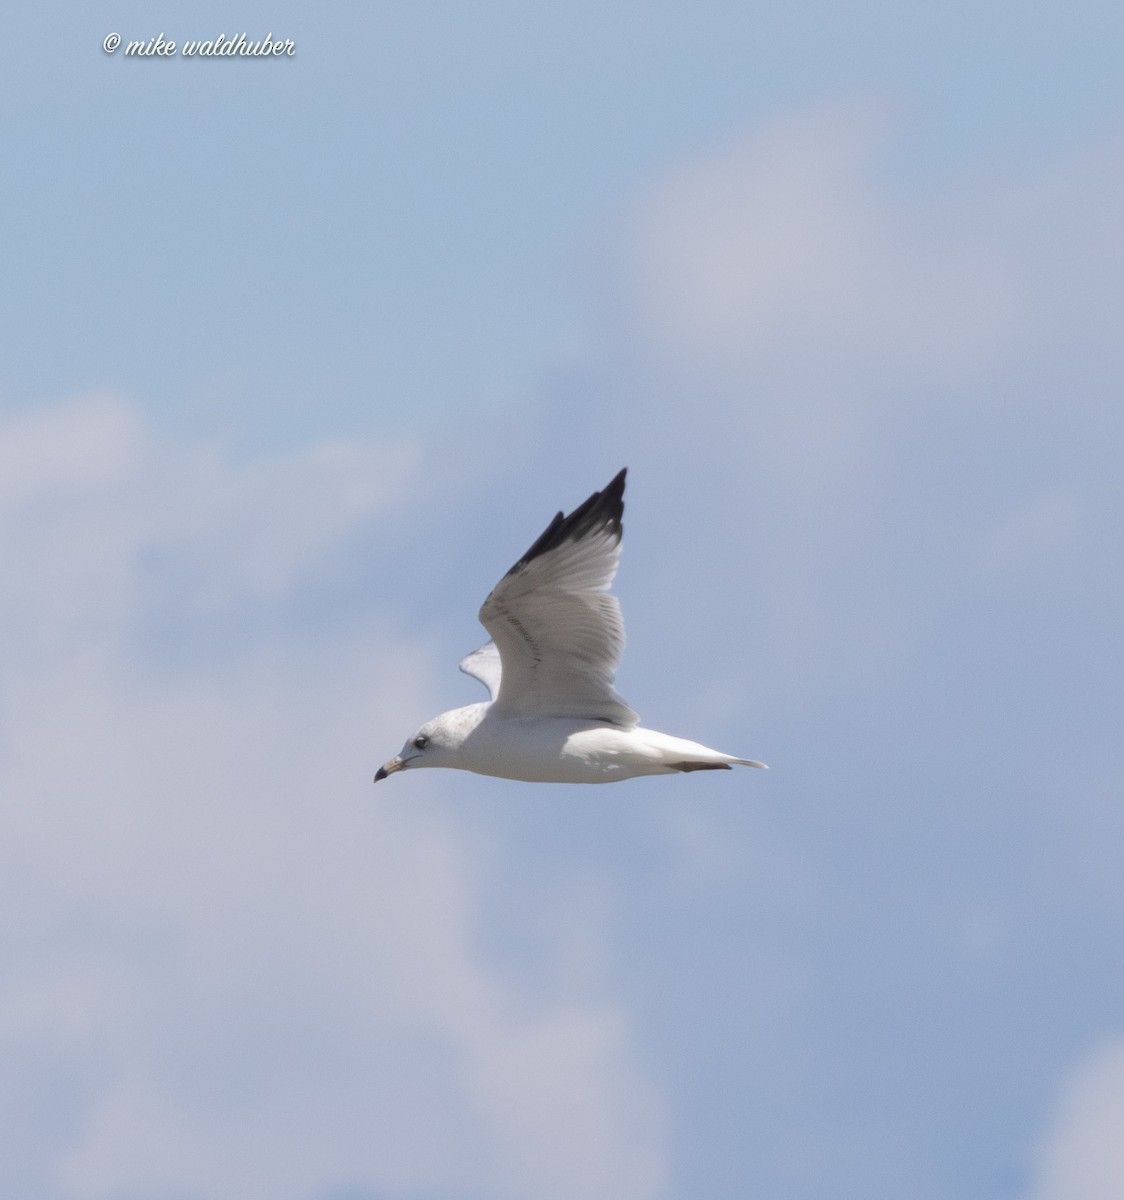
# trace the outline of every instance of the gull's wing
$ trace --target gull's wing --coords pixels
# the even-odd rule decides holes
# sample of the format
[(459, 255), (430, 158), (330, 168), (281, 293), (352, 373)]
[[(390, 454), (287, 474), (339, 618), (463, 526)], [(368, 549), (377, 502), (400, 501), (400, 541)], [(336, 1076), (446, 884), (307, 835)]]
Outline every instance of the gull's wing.
[(462, 659), (459, 664), (459, 669), (464, 673), (477, 679), (486, 686), (492, 699), (496, 699), (500, 689), (502, 665), (498, 649), (493, 641), (489, 641)]
[[(503, 665), (493, 711), (503, 717), (552, 716), (609, 721), (630, 728), (639, 719), (612, 687), (625, 642), (623, 622), (617, 599), (608, 592), (620, 559), (625, 469), (567, 517), (560, 513), (494, 589), (480, 610), (479, 619), (492, 637)], [(491, 685), (476, 669), (468, 671)]]

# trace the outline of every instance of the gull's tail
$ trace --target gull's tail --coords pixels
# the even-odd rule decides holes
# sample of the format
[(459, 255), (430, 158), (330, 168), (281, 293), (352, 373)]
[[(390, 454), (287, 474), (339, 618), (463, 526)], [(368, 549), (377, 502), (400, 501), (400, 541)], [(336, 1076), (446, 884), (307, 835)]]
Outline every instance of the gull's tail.
[(754, 760), (748, 760), (736, 758), (731, 758), (726, 761), (694, 761), (690, 760), (666, 762), (665, 765), (670, 769), (681, 772), (688, 772), (702, 770), (732, 769), (732, 764), (758, 768), (767, 769), (767, 764)]
[(660, 764), (658, 769), (668, 772), (687, 772), (703, 770), (729, 770), (734, 765), (762, 768), (766, 765), (758, 761), (740, 758), (688, 740), (645, 729), (639, 729), (634, 732), (647, 743), (647, 752)]

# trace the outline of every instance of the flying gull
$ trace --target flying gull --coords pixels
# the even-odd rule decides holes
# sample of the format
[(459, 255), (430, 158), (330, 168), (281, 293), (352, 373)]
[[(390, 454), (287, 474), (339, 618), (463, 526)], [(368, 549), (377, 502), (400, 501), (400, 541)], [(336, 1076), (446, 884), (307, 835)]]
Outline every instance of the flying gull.
[(568, 515), (559, 514), (487, 597), (478, 616), (492, 640), (460, 661), (460, 669), (486, 685), (492, 700), (445, 712), (425, 723), (375, 775), (376, 782), (405, 769), (444, 767), (529, 782), (606, 783), (641, 776), (766, 765), (710, 749), (701, 744), (640, 727), (638, 718), (612, 685), (626, 640), (618, 600), (609, 591), (621, 554), (625, 468), (604, 488)]

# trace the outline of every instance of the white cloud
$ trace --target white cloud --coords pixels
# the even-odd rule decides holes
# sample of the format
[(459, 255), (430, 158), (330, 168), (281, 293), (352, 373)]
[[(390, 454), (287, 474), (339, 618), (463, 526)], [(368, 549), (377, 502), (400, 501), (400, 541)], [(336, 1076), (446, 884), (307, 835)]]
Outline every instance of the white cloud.
[(922, 366), (945, 377), (993, 353), (1010, 332), (1016, 305), (1009, 278), (981, 239), (974, 240), (936, 206), (904, 203), (879, 184), (877, 159), (886, 145), (886, 116), (871, 105), (846, 105), (789, 116), (668, 176), (633, 216), (631, 263), (640, 329), (665, 354), (745, 365), (783, 356), (790, 375), (830, 362), (833, 372), (877, 358), (887, 369)]
[(1074, 542), (1081, 530), (1084, 515), (1082, 498), (1075, 487), (1054, 486), (1028, 500), (1024, 500), (994, 525), (984, 536), (981, 548), (981, 561), (986, 570), (1005, 571), (1025, 565), (1056, 562), (1059, 555)]
[[(1120, 311), (1120, 287), (1100, 265), (1120, 241), (1119, 204), (1110, 225), (1103, 196), (1120, 196), (1120, 149), (1112, 143), (1074, 163), (1053, 164), (1028, 180), (984, 164), (954, 177), (916, 179), (898, 158), (885, 112), (870, 104), (839, 103), (780, 118), (667, 172), (626, 214), (613, 281), (617, 318), (613, 368), (635, 396), (618, 433), (640, 475), (638, 426), (643, 420), (648, 463), (662, 473), (673, 461), (678, 492), (703, 494), (730, 534), (723, 548), (729, 580), (749, 590), (755, 636), (744, 651), (764, 656), (770, 690), (812, 699), (838, 675), (873, 680), (907, 660), (965, 591), (995, 584), (994, 573), (1074, 560), (1088, 546), (1115, 485), (1095, 455), (1120, 429), (1118, 336), (1103, 333)], [(682, 603), (672, 589), (696, 586), (694, 570), (669, 583), (665, 605)]]
[(1119, 1038), (1102, 1043), (1084, 1059), (1065, 1083), (1049, 1131), (1042, 1146), (1037, 1180), (1030, 1200), (1118, 1200), (1124, 1193), (1124, 1039)]
[[(5, 829), (0, 855), (0, 939), (7, 948), (0, 988), (0, 1122), (23, 1130), (8, 1175), (53, 1200), (93, 1200), (123, 1195), (310, 1200), (348, 1183), (404, 1194), (648, 1198), (662, 1195), (664, 1160), (659, 1097), (636, 1063), (626, 1015), (598, 980), (586, 980), (583, 1000), (564, 995), (532, 1005), (519, 989), (517, 967), (500, 974), (480, 954), (476, 926), (481, 883), (471, 827), (441, 814), (422, 779), (406, 794), (372, 791), (376, 728), (400, 730), (403, 711), (429, 712), (432, 651), (394, 636), (387, 616), (370, 604), (333, 633), (305, 636), (272, 614), (295, 592), (326, 576), (348, 539), (375, 521), (414, 463), (408, 446), (335, 446), (252, 467), (234, 467), (209, 448), (162, 444), (124, 402), (103, 396), (0, 425), (0, 525), (19, 565), (0, 582), (4, 643), (0, 682), (0, 779)], [(231, 652), (170, 665), (147, 653), (138, 632), (170, 606), (196, 643), (233, 616), (255, 635)]]

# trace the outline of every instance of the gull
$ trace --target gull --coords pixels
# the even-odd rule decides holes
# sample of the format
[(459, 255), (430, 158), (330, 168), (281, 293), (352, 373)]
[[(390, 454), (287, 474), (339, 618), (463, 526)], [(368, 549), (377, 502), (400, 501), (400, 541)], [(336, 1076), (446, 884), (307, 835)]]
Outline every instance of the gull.
[(451, 768), (520, 781), (595, 784), (642, 776), (729, 769), (734, 765), (764, 768), (763, 763), (726, 754), (700, 744), (639, 726), (639, 718), (612, 686), (626, 640), (618, 599), (609, 593), (621, 553), (625, 468), (601, 491), (596, 492), (566, 517), (560, 512), (485, 600), (478, 617), (492, 639), (460, 661), (460, 670), (484, 683), (492, 699), (443, 713), (426, 722), (375, 775), (375, 783), (405, 769)]

